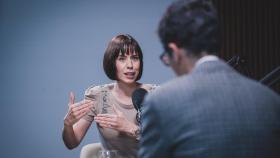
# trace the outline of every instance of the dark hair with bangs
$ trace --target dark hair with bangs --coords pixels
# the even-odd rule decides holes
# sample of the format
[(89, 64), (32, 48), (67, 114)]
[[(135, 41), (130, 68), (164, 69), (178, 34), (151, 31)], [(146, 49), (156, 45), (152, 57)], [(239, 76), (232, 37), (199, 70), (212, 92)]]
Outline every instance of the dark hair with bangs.
[(140, 70), (138, 75), (136, 79), (136, 81), (140, 79), (142, 75), (143, 67), (143, 56), (142, 51), (137, 41), (131, 36), (127, 34), (122, 34), (114, 37), (109, 43), (105, 51), (103, 61), (103, 67), (104, 71), (109, 78), (113, 80), (118, 80), (117, 78), (116, 71), (117, 73), (116, 64), (116, 60), (118, 57), (120, 53), (125, 54), (130, 52), (131, 53), (135, 53), (139, 56), (140, 62)]

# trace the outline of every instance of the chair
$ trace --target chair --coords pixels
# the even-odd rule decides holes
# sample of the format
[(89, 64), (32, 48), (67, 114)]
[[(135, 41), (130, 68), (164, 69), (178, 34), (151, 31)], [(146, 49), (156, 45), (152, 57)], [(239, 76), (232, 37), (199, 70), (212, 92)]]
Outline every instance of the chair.
[(97, 156), (98, 152), (102, 150), (102, 146), (101, 143), (91, 143), (93, 144), (88, 144), (82, 147), (80, 154), (80, 158), (97, 158)]

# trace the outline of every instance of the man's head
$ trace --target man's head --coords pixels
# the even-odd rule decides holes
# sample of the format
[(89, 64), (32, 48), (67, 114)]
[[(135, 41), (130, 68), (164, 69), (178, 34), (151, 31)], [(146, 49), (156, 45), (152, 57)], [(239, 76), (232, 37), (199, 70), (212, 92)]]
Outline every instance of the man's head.
[[(180, 75), (187, 73), (191, 70), (184, 70), (184, 66), (189, 66), (193, 67), (196, 60), (203, 56), (207, 54), (213, 54), (219, 51), (220, 46), (219, 35), (218, 17), (217, 16), (216, 11), (212, 4), (209, 0), (180, 0), (171, 4), (167, 9), (159, 24), (158, 33), (166, 53), (164, 58), (169, 58), (170, 64), (177, 74)], [(181, 59), (181, 57), (186, 57), (190, 60)]]

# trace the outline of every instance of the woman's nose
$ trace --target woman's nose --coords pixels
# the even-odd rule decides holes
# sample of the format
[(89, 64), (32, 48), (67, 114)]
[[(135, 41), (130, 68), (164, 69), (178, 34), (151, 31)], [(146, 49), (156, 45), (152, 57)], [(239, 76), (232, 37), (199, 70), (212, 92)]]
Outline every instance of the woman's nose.
[(129, 68), (133, 68), (133, 63), (131, 59), (128, 59), (126, 63), (127, 67)]

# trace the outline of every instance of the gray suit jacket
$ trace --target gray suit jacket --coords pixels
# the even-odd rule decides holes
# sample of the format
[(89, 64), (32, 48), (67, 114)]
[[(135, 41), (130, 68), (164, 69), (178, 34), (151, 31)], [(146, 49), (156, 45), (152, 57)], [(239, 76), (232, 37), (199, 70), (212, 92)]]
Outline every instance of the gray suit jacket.
[(167, 83), (147, 96), (144, 103), (142, 118), (142, 131), (140, 145), (139, 158), (242, 158), (280, 158), (280, 97), (268, 88), (254, 81), (242, 76), (222, 61), (209, 61), (197, 66), (190, 74), (175, 79)]

